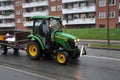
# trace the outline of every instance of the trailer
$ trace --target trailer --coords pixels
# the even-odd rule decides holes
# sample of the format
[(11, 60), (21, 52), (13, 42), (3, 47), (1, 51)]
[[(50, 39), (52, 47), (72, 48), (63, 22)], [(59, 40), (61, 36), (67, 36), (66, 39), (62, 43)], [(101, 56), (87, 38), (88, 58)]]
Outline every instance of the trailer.
[(12, 48), (13, 49), (15, 54), (17, 54), (19, 50), (20, 48), (21, 50), (26, 49), (28, 41), (31, 41), (26, 37), (31, 34), (30, 33), (29, 31), (25, 31), (11, 30), (1, 30), (0, 33), (0, 52), (1, 54), (5, 54), (9, 51), (7, 50)]

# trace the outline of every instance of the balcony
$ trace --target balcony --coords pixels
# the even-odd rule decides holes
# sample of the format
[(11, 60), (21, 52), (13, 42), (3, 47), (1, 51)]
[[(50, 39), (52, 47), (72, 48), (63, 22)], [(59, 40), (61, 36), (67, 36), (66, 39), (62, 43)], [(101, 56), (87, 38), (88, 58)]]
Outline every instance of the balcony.
[(13, 22), (11, 23), (0, 23), (0, 27), (15, 27), (15, 23)]
[(13, 0), (0, 0), (1, 1), (15, 1)]
[(68, 25), (74, 25), (78, 24), (76, 25), (81, 24), (95, 24), (95, 18), (89, 18), (91, 19), (88, 18), (86, 19), (78, 19), (72, 20), (68, 20), (68, 24), (65, 19), (64, 21), (63, 19), (63, 24)]
[(14, 10), (14, 6), (12, 5), (8, 5), (10, 6), (0, 6), (0, 11), (7, 10)]
[(63, 9), (62, 12), (64, 14), (79, 13), (91, 12), (95, 12), (96, 10), (95, 11), (95, 6), (87, 6), (89, 7), (84, 7), (72, 8)]
[(12, 14), (8, 15), (4, 16), (6, 15), (0, 15), (0, 19), (4, 19), (15, 18), (14, 14)]
[(44, 10), (46, 11), (33, 12), (25, 13), (24, 12), (23, 17), (29, 17), (34, 16), (37, 15), (35, 16), (40, 15), (45, 15), (43, 16), (48, 15), (48, 10)]
[(120, 8), (120, 2), (119, 4), (119, 10)]
[(120, 23), (120, 16), (118, 22)]
[(29, 22), (25, 21), (24, 24), (25, 27), (29, 26), (33, 26), (33, 21), (27, 21)]
[(66, 3), (75, 2), (85, 1), (87, 0), (62, 0), (62, 3)]
[(48, 1), (37, 1), (37, 2), (25, 3), (23, 3), (22, 7), (23, 5), (23, 8), (35, 7), (38, 6), (48, 6)]

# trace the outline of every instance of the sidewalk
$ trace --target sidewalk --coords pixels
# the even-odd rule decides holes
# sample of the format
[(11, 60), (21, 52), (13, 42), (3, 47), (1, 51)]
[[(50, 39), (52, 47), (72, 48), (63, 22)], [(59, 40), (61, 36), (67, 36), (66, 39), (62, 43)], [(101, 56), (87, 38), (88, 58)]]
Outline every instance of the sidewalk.
[[(99, 43), (100, 44), (104, 43), (108, 43), (107, 40), (93, 40), (85, 39), (81, 39), (79, 43), (81, 44), (85, 44), (86, 45), (90, 48), (98, 49), (102, 49), (115, 50), (120, 50), (119, 48), (114, 48), (102, 47), (93, 47), (89, 44), (95, 44)], [(120, 40), (110, 40), (110, 44), (119, 44), (120, 46)]]
[[(91, 43), (107, 43), (107, 40), (97, 40), (85, 39), (80, 39), (80, 42)], [(120, 40), (110, 40), (110, 43), (115, 44), (120, 44)]]

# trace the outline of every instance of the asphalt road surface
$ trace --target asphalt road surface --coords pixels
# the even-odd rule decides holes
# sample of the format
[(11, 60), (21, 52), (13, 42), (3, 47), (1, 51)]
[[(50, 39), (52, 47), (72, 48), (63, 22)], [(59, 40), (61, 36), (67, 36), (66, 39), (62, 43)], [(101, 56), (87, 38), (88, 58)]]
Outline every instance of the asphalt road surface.
[(88, 48), (86, 49), (88, 54), (80, 59), (80, 58), (76, 60), (72, 60), (69, 64), (65, 65), (60, 65), (56, 63), (53, 59), (42, 59), (37, 61), (33, 60), (30, 59), (27, 55), (25, 51), (20, 51), (20, 54), (18, 55), (14, 55), (12, 50), (9, 50), (8, 54), (6, 55), (1, 55), (0, 53), (0, 80), (120, 80), (120, 51), (111, 50), (93, 49)]

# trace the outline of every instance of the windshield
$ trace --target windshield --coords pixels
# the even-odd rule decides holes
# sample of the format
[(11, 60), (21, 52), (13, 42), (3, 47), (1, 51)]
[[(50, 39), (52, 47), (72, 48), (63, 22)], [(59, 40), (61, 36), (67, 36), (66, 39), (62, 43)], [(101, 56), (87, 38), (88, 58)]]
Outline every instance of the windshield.
[(35, 27), (39, 27), (42, 23), (42, 20), (39, 20), (35, 21)]
[(50, 24), (54, 32), (55, 31), (61, 31), (61, 25), (59, 20), (53, 19), (51, 21), (50, 19)]

